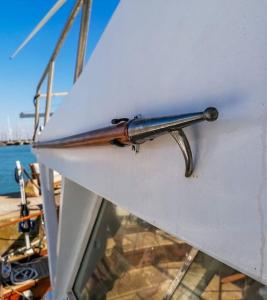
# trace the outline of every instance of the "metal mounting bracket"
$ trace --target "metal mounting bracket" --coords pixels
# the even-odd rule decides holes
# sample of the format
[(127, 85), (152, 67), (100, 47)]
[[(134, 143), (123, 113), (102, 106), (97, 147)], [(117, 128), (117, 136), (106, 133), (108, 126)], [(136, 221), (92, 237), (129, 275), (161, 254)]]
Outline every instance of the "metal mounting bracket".
[(132, 146), (132, 150), (137, 154), (140, 150), (140, 144), (133, 144)]

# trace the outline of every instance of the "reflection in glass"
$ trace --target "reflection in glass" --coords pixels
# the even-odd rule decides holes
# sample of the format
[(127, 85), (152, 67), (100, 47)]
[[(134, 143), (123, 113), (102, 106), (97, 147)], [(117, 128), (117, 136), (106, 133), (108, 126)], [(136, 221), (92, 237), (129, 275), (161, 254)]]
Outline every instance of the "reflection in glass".
[(157, 228), (110, 203), (105, 199), (98, 220), (84, 257), (73, 289), (77, 299), (86, 300), (90, 299), (94, 300), (105, 299), (113, 300), (118, 299), (122, 300), (149, 299), (153, 300), (182, 299), (254, 299), (266, 299), (264, 296), (267, 292), (265, 287), (256, 281), (199, 251), (182, 241), (177, 239)]

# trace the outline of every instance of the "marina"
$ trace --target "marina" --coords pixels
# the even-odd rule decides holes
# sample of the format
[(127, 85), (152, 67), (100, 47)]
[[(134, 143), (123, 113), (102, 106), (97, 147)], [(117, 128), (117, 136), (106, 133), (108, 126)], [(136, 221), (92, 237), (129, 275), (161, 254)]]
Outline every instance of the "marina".
[(32, 142), (32, 140), (14, 140), (10, 141), (0, 141), (0, 146), (7, 146), (22, 145), (30, 145)]

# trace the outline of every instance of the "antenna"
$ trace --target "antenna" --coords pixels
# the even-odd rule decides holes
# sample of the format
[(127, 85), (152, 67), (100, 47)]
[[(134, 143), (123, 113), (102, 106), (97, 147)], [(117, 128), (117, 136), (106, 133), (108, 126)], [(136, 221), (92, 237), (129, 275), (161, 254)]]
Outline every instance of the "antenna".
[(55, 4), (49, 11), (45, 16), (37, 25), (33, 30), (20, 45), (14, 52), (10, 57), (10, 59), (13, 59), (29, 42), (38, 32), (53, 16), (65, 3), (68, 0), (58, 0)]

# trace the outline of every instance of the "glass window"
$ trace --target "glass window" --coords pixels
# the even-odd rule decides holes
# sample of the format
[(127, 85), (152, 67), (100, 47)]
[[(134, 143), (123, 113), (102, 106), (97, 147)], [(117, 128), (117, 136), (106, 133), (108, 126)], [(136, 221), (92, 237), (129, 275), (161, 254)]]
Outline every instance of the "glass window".
[(199, 251), (191, 246), (127, 212), (104, 199), (101, 210), (78, 273), (74, 288), (74, 292), (77, 298), (82, 300), (97, 299), (121, 300), (150, 299), (148, 300), (186, 299), (266, 299), (267, 292), (266, 287), (245, 275)]

